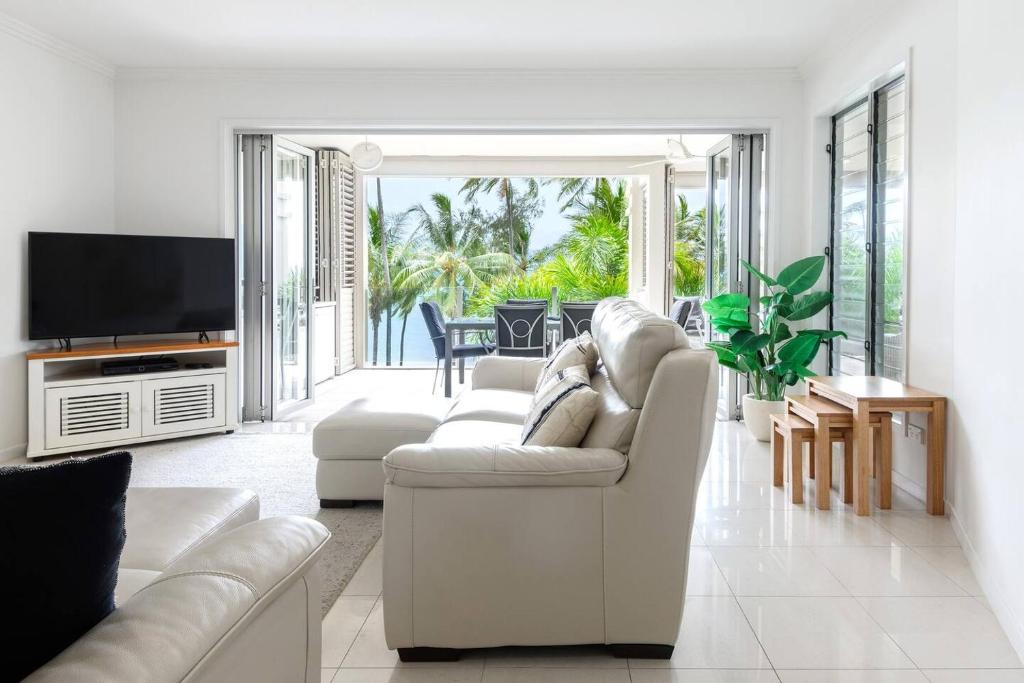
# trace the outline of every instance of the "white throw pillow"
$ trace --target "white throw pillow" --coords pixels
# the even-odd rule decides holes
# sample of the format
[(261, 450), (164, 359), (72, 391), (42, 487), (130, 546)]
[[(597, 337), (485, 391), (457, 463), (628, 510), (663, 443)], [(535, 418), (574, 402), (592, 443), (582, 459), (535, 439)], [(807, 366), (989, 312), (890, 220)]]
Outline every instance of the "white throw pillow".
[(578, 365), (584, 365), (588, 373), (592, 374), (596, 369), (599, 353), (595, 342), (589, 331), (585, 331), (577, 337), (565, 340), (555, 351), (549, 359), (539, 374), (535, 388), (535, 394), (547, 380), (559, 371)]
[(523, 427), (522, 445), (572, 447), (578, 446), (587, 432), (595, 416), (600, 398), (589, 385), (589, 373), (585, 365), (580, 364), (556, 372), (538, 389), (532, 407)]

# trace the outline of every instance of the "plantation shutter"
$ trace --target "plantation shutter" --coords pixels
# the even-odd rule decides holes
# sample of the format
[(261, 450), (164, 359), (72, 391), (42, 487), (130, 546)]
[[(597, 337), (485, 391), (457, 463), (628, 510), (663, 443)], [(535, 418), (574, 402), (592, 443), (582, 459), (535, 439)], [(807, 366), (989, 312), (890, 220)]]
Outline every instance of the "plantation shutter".
[(327, 150), (318, 152), (316, 255), (316, 301), (321, 302), (334, 302), (336, 306), (335, 318), (336, 338), (336, 371), (340, 373), (355, 367), (354, 347), (354, 302), (356, 279), (355, 229), (355, 172), (347, 155), (339, 151)]

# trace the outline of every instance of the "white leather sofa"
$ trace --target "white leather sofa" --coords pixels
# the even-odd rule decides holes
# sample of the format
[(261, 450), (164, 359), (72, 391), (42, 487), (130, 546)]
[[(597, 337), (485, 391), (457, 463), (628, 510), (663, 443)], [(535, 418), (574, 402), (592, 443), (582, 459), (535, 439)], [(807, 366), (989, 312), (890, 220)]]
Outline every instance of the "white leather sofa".
[(120, 561), (115, 611), (25, 681), (33, 683), (147, 683), (243, 681), (313, 683), (320, 678), (321, 631), (319, 577), (315, 563), (330, 534), (322, 524), (304, 517), (283, 517), (260, 520), (256, 494), (244, 490), (200, 488), (130, 488), (127, 495), (126, 542)]
[(512, 645), (609, 644), (618, 656), (670, 657), (680, 626), (695, 498), (712, 440), (717, 394), (717, 362), (710, 350), (690, 349), (681, 327), (629, 300), (609, 299), (597, 306), (592, 329), (604, 367), (591, 379), (603, 402), (580, 448), (518, 446), (522, 424), (542, 360), (501, 357), (481, 358), (473, 372), (472, 387), (425, 442), (398, 446), (384, 458), (384, 615), (387, 643), (406, 661), (455, 658), (460, 649)]

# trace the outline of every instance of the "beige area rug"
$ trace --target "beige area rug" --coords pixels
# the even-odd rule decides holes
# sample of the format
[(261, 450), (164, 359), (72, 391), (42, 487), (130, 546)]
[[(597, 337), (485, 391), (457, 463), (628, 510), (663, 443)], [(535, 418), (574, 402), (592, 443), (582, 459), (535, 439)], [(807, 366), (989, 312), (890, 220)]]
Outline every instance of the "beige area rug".
[(363, 503), (353, 508), (321, 510), (315, 491), (315, 459), (312, 454), (310, 434), (247, 433), (243, 431), (228, 435), (202, 436), (128, 447), (134, 456), (131, 486), (177, 486), (234, 487), (250, 489), (259, 495), (262, 518), (284, 515), (301, 515), (316, 519), (331, 531), (332, 537), (320, 560), (322, 577), (321, 606), (322, 616), (326, 614), (382, 533), (382, 504)]

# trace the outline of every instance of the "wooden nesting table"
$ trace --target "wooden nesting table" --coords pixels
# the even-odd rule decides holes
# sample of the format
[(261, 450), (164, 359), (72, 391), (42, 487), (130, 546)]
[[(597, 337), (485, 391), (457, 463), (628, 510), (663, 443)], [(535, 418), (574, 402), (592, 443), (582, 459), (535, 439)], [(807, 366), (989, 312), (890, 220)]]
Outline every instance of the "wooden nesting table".
[(944, 515), (944, 473), (946, 422), (946, 397), (877, 376), (820, 376), (807, 379), (809, 395), (816, 395), (847, 407), (853, 411), (853, 502), (856, 515), (870, 515), (870, 459), (870, 412), (923, 412), (928, 414), (927, 437), (927, 459), (926, 508), (929, 514)]

